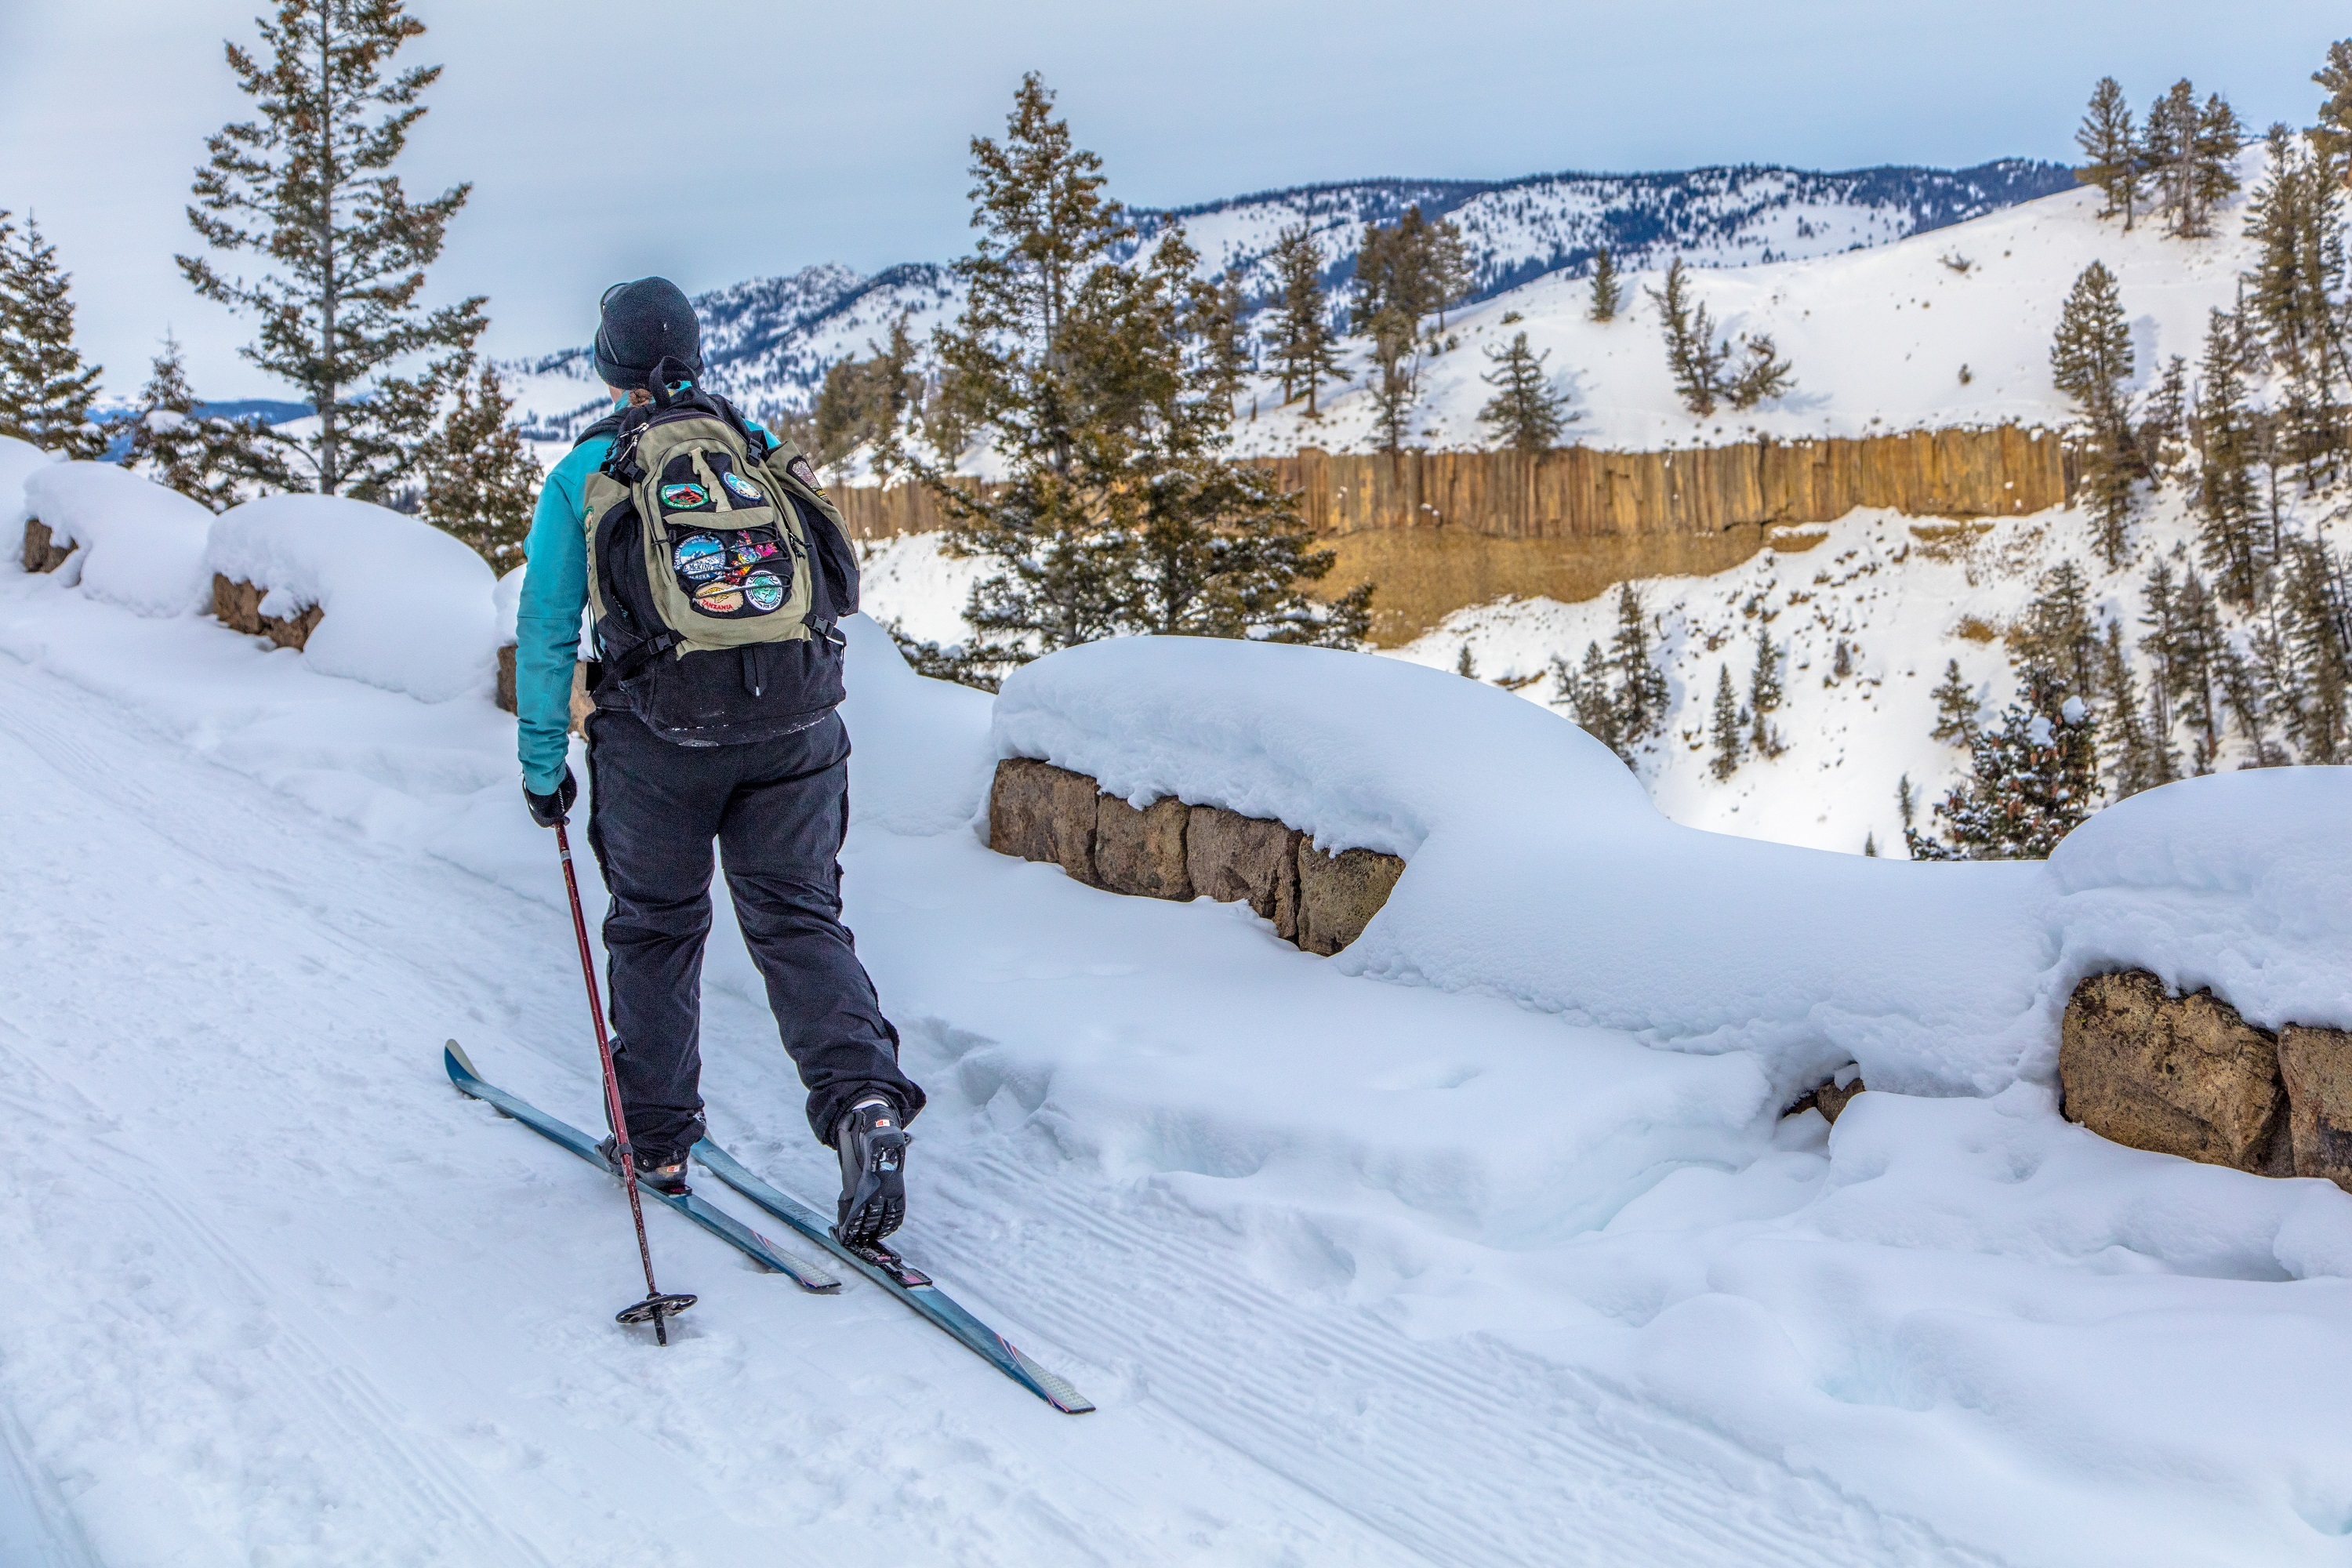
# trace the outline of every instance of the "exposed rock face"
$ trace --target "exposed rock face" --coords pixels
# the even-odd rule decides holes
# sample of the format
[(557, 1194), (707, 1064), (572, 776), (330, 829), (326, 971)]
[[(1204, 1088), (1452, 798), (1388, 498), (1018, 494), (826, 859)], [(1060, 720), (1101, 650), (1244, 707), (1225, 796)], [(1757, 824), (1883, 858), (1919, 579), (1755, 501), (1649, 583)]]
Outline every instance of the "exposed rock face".
[(2278, 1044), (2279, 1065), (2289, 1103), (2288, 1121), (2294, 1175), (2324, 1177), (2352, 1192), (2352, 1032), (2290, 1025), (2282, 1031)]
[(1095, 883), (1094, 849), (1097, 812), (1094, 780), (1032, 759), (1006, 759), (1000, 762), (990, 798), (991, 848), (1027, 859), (1057, 862), (1074, 879)]
[(1114, 892), (1189, 901), (1194, 895), (1187, 867), (1186, 837), (1191, 808), (1172, 797), (1164, 797), (1140, 812), (1118, 796), (1106, 794), (1097, 795), (1094, 860), (1097, 885)]
[(287, 618), (262, 615), (259, 607), (268, 590), (263, 587), (215, 574), (213, 601), (215, 616), (225, 625), (247, 635), (267, 637), (278, 647), (301, 649), (322, 617), (323, 610), (318, 605), (306, 606), (297, 616)]
[(505, 644), (499, 648), (495, 703), (498, 708), (510, 714), (519, 713), (519, 701), (517, 689), (517, 648), (515, 644)]
[(2126, 1145), (2259, 1173), (2273, 1168), (2273, 1136), (2284, 1109), (2278, 1047), (2269, 1035), (2246, 1024), (2234, 1010), (2206, 993), (2169, 999), (2156, 975), (2137, 971), (2088, 977), (2076, 987), (2064, 1013), (2059, 1071), (2066, 1117), (2109, 1139)]
[(1092, 779), (1033, 759), (1000, 760), (990, 800), (990, 847), (1002, 854), (1061, 864), (1073, 878), (1115, 892), (1174, 900), (1204, 896), (1223, 901), (1244, 901), (1284, 939), (1317, 954), (1333, 954), (1356, 939), (1384, 903), (1404, 868), (1402, 858), (1360, 848), (1328, 857), (1305, 843), (1305, 835), (1281, 823), (1165, 797), (1140, 812), (1120, 798), (1098, 793)]
[(72, 547), (57, 545), (53, 541), (53, 531), (46, 524), (34, 518), (26, 522), (21, 550), (22, 565), (27, 574), (47, 574), (56, 571), (70, 555)]
[(1299, 894), (1299, 946), (1307, 952), (1328, 955), (1337, 952), (1355, 940), (1385, 902), (1405, 867), (1398, 857), (1360, 848), (1345, 849), (1334, 858), (1303, 842), (1296, 849)]
[(1224, 901), (1245, 901), (1259, 917), (1271, 920), (1282, 938), (1297, 942), (1299, 933), (1298, 847), (1303, 835), (1281, 823), (1244, 816), (1223, 807), (1189, 806), (1186, 846), (1189, 879), (1196, 894)]

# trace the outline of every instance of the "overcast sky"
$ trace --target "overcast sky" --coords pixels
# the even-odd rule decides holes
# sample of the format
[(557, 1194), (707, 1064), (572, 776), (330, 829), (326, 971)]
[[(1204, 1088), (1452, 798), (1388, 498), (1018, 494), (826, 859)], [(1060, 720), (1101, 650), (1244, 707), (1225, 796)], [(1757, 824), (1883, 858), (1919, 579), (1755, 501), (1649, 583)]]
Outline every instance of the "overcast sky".
[[(2307, 80), (2330, 38), (2352, 33), (2352, 10), (2308, 0), (2221, 5), (2165, 0), (1663, 0), (1608, 5), (1509, 0), (1191, 0), (1181, 5), (1097, 0), (794, 4), (788, 0), (410, 0), (429, 30), (402, 58), (446, 66), (403, 171), (413, 195), (475, 183), (432, 280), (434, 295), (488, 294), (493, 353), (533, 353), (585, 341), (604, 284), (658, 270), (692, 291), (829, 259), (865, 268), (957, 254), (967, 241), (967, 139), (997, 132), (1022, 70), (1042, 70), (1081, 142), (1104, 155), (1114, 194), (1137, 205), (1179, 205), (1288, 184), (1382, 174), (1496, 178), (1560, 169), (1632, 172), (1750, 161), (1831, 170), (1894, 163), (1960, 166), (2010, 154), (2064, 159), (2091, 83), (2112, 72), (2140, 104), (2181, 74), (2227, 93), (2251, 125), (2308, 121), (2317, 95)], [(107, 364), (110, 393), (130, 395), (167, 326), (186, 343), (194, 384), (207, 397), (286, 395), (236, 356), (249, 328), (189, 292), (170, 258), (194, 242), (182, 212), (205, 136), (247, 111), (221, 59), (222, 39), (253, 40), (256, 0), (0, 0), (0, 206), (34, 212), (73, 275), (85, 350)], [(662, 167), (697, 169), (690, 185), (664, 185)]]

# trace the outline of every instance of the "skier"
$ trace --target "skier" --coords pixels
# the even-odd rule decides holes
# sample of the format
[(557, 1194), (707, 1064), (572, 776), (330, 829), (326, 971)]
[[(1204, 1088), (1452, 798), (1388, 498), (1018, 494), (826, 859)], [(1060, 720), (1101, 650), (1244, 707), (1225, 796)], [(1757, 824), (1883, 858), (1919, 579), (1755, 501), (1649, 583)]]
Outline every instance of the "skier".
[(905, 1127), (926, 1099), (898, 1066), (898, 1039), (840, 918), (838, 853), (847, 821), (847, 734), (839, 715), (844, 647), (833, 621), (856, 609), (856, 563), (805, 458), (692, 384), (702, 374), (699, 324), (684, 293), (666, 279), (616, 284), (603, 298), (593, 358), (615, 405), (547, 476), (530, 533), (517, 627), (519, 747), (527, 807), (542, 827), (565, 823), (578, 790), (567, 760), (570, 703), (583, 606), (593, 610), (587, 755), (592, 795), (588, 837), (612, 896), (604, 925), (616, 1074), (638, 1172), (662, 1191), (684, 1192), (687, 1152), (705, 1131), (698, 1085), (699, 986), (716, 839), (740, 927), (807, 1094), (810, 1128), (840, 1159), (839, 1235), (851, 1247), (872, 1247), (903, 1221)]

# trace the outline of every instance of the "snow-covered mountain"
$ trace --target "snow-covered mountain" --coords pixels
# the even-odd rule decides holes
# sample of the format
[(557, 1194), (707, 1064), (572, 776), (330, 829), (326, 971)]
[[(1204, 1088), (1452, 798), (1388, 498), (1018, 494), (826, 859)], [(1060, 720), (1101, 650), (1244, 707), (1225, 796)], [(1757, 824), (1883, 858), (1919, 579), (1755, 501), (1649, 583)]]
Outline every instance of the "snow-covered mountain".
[[(1823, 847), (1902, 853), (1895, 786), (1908, 776), (1922, 811), (1965, 772), (1965, 751), (1932, 739), (1935, 686), (1954, 659), (1988, 718), (2011, 700), (2015, 684), (2000, 633), (2018, 622), (2047, 571), (2069, 562), (2084, 575), (2095, 622), (2121, 627), (2144, 690), (2154, 664), (2146, 647), (2147, 576), (2160, 559), (2178, 575), (2199, 562), (2198, 526), (2186, 478), (2178, 472), (2143, 502), (2123, 566), (2111, 571), (2095, 551), (2088, 515), (2067, 508), (1995, 521), (1951, 521), (1863, 511), (1826, 527), (1789, 531), (1779, 547), (1717, 575), (1637, 581), (1671, 692), (1668, 723), (1638, 770), (1662, 811), (1689, 826)], [(2116, 273), (2136, 355), (2132, 396), (2146, 400), (2176, 354), (2197, 365), (2210, 310), (2235, 307), (2240, 276), (2253, 261), (2242, 194), (2219, 212), (2211, 237), (2187, 241), (2100, 217), (2098, 194), (2080, 189), (1860, 252), (1709, 271), (1693, 288), (1726, 330), (1769, 331), (1796, 364), (1797, 393), (1750, 412), (1700, 421), (1682, 407), (1669, 379), (1655, 308), (1631, 277), (1628, 310), (1608, 324), (1588, 319), (1586, 287), (1569, 275), (1549, 274), (1465, 310), (1452, 326), (1461, 345), (1425, 363), (1415, 433), (1431, 447), (1479, 447), (1488, 351), (1524, 331), (1580, 415), (1570, 438), (1622, 450), (2002, 422), (2063, 428), (2074, 413), (2050, 381), (2049, 347), (2068, 287), (2095, 259)], [(1611, 595), (1579, 604), (1510, 599), (1463, 610), (1395, 655), (1451, 669), (1466, 651), (1478, 676), (1568, 712), (1554, 668), (1612, 638), (1617, 613)], [(966, 636), (960, 611), (983, 562), (947, 558), (919, 535), (874, 550), (865, 602), (919, 637), (953, 643)], [(1783, 650), (1786, 751), (1716, 777), (1706, 730), (1720, 668), (1744, 693), (1760, 628)], [(1373, 441), (1371, 395), (1360, 383), (1327, 391), (1323, 418), (1311, 422), (1261, 381), (1258, 417), (1237, 427), (1242, 450), (1367, 449)], [(2278, 490), (2282, 532), (2314, 535), (2347, 499), (2340, 490), (2307, 496), (2289, 479)], [(2231, 729), (2212, 765), (2224, 771), (2252, 762), (2257, 750), (2243, 729)], [(2253, 659), (2260, 613), (2223, 615), (2244, 658)], [(2263, 177), (2263, 155), (2249, 153), (2239, 172), (2248, 192)]]
[[(1474, 266), (1473, 302), (1555, 274), (1580, 275), (1603, 245), (1627, 268), (1662, 267), (1675, 254), (1705, 268), (1737, 267), (1878, 246), (2073, 186), (2073, 175), (2063, 165), (2012, 158), (1958, 171), (1893, 166), (1836, 174), (1748, 165), (1645, 174), (1553, 174), (1504, 182), (1377, 180), (1296, 187), (1178, 209), (1136, 209), (1137, 252), (1170, 226), (1181, 225), (1202, 255), (1204, 271), (1235, 277), (1255, 306), (1272, 293), (1270, 250), (1282, 229), (1304, 220), (1317, 234), (1337, 303), (1344, 302), (1364, 226), (1392, 221), (1416, 203), (1428, 217), (1450, 216), (1465, 233)], [(698, 297), (712, 382), (755, 412), (807, 407), (832, 363), (865, 353), (904, 314), (919, 337), (953, 313), (961, 295), (944, 265), (917, 261), (865, 277), (839, 265), (818, 265), (787, 276), (753, 279)], [(603, 406), (584, 346), (506, 366), (536, 439), (562, 441)]]

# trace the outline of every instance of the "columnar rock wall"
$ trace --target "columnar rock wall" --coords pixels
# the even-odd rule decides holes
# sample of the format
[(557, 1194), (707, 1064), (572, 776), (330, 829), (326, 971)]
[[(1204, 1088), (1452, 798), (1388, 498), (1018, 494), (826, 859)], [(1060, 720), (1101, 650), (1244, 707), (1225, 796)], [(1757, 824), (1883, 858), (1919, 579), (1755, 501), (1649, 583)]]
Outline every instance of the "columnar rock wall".
[(1218, 808), (1164, 798), (1141, 810), (1099, 790), (1092, 778), (1031, 759), (1005, 759), (998, 766), (990, 800), (990, 845), (1000, 853), (1059, 864), (1073, 879), (1113, 892), (1181, 900), (1201, 897), (1246, 902), (1285, 939), (1313, 953), (1334, 954), (1354, 940), (1381, 907), (1404, 868), (1401, 858), (1358, 848), (1326, 856), (1297, 828)]
[[(2013, 515), (2065, 504), (2078, 478), (2056, 433), (2002, 426), (1794, 442), (1761, 441), (1660, 451), (1618, 452), (1572, 446), (1540, 454), (1406, 451), (1397, 456), (1332, 454), (1308, 447), (1291, 457), (1254, 458), (1299, 495), (1307, 521), (1318, 536), (1443, 528), (1504, 539), (1571, 539), (1612, 536), (1718, 533), (1731, 529), (1833, 521), (1858, 507), (1888, 507), (1910, 515), (1959, 518)], [(934, 496), (919, 485), (844, 488), (834, 494), (855, 538), (876, 539), (940, 530), (948, 525)], [(978, 484), (981, 493), (993, 495), (1003, 487)]]
[[(1410, 641), (1456, 610), (1509, 596), (1584, 601), (1637, 576), (1713, 574), (1740, 563), (1766, 546), (1805, 549), (1822, 534), (1791, 534), (1790, 527), (1832, 522), (1858, 507), (1887, 507), (1915, 516), (1966, 518), (2021, 514), (2066, 503), (2078, 481), (2076, 468), (2056, 434), (2009, 426), (1788, 443), (1769, 441), (1664, 451), (1614, 452), (1571, 447), (1543, 454), (1409, 451), (1399, 455), (1334, 455), (1308, 447), (1291, 457), (1254, 459), (1299, 495), (1307, 523), (1339, 557), (1324, 587), (1338, 591), (1373, 582), (1371, 640), (1384, 647)], [(847, 487), (834, 492), (853, 538), (875, 540), (945, 529), (948, 521), (935, 497), (921, 486)], [(979, 493), (993, 496), (1003, 487), (974, 482)]]
[(2264, 1174), (2325, 1177), (2352, 1192), (2352, 1032), (2290, 1025), (2275, 1035), (2247, 1024), (2232, 1007), (2206, 992), (2171, 998), (2156, 974), (2137, 971), (2091, 976), (2078, 984), (2064, 1013), (2059, 1064), (2064, 1115), (2118, 1143)]

